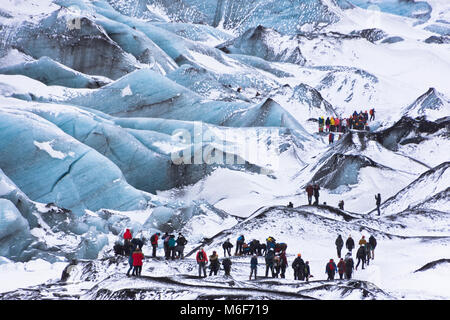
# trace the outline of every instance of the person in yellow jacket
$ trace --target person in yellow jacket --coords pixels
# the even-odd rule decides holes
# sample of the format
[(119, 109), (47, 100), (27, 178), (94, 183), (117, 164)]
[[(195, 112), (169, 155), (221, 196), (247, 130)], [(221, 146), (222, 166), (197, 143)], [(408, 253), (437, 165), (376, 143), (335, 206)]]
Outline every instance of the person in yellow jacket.
[(363, 235), (359, 242), (360, 247), (362, 244), (363, 246), (368, 242), (365, 240), (365, 236)]
[(335, 130), (335, 121), (334, 117), (330, 117), (330, 131), (334, 132)]

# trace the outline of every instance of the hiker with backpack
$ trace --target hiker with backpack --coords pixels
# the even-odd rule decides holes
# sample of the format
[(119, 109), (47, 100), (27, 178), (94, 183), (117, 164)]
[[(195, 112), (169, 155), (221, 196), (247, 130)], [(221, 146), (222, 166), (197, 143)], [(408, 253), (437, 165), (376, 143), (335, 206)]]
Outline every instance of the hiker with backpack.
[(198, 271), (199, 277), (200, 279), (201, 277), (201, 273), (203, 270), (204, 277), (206, 277), (206, 265), (208, 261), (208, 259), (206, 253), (203, 249), (203, 247), (201, 247), (197, 253), (196, 258), (197, 263), (199, 267)]
[(156, 256), (157, 249), (158, 245), (158, 242), (160, 234), (158, 231), (157, 233), (153, 234), (150, 239), (152, 247), (152, 257), (155, 258)]
[(296, 258), (293, 262), (291, 266), (293, 268), (294, 274), (294, 280), (304, 280), (304, 274), (305, 264), (302, 258), (301, 259), (301, 254), (299, 253)]
[(351, 279), (352, 274), (354, 267), (354, 262), (353, 260), (350, 252), (349, 251), (345, 257), (345, 260), (344, 260), (346, 268), (345, 269), (346, 279)]
[(329, 275), (328, 276), (327, 280), (329, 280), (333, 281), (336, 273), (337, 273), (337, 268), (336, 264), (335, 264), (333, 259), (329, 259), (331, 260), (326, 264), (326, 268), (325, 273)]
[(258, 249), (260, 245), (260, 244), (259, 240), (253, 239), (255, 240), (252, 240), (249, 244), (249, 254), (252, 255), (256, 254), (258, 253)]
[(217, 255), (216, 251), (213, 251), (212, 255), (209, 256), (210, 268), (210, 272), (209, 276), (210, 276), (214, 273), (216, 276), (220, 268), (220, 264), (218, 254)]
[(232, 263), (230, 258), (227, 257), (222, 260), (222, 263), (225, 273), (226, 276), (230, 276), (231, 267)]
[(188, 241), (186, 239), (180, 232), (176, 241), (175, 253), (176, 251), (176, 258), (183, 259), (184, 259), (184, 248)]
[(266, 250), (275, 250), (276, 244), (276, 239), (274, 237), (270, 236), (266, 239)]
[(359, 265), (361, 261), (362, 263), (362, 268), (364, 271), (364, 265), (366, 257), (365, 248), (363, 245), (361, 245), (356, 254), (356, 258), (358, 259), (357, 265), (356, 265), (355, 269), (356, 271)]
[(256, 255), (255, 255), (251, 258), (250, 262), (250, 266), (251, 272), (249, 278), (249, 280), (251, 280), (253, 273), (256, 281), (257, 276), (257, 272), (258, 260)]
[(341, 251), (344, 243), (342, 238), (341, 235), (338, 235), (337, 240), (336, 238), (335, 245), (336, 245), (338, 258), (341, 258)]
[(245, 241), (245, 239), (244, 235), (240, 235), (242, 236), (239, 236), (236, 242), (236, 248), (235, 255), (241, 255), (243, 252), (243, 245)]
[(375, 120), (375, 109), (373, 108), (369, 110), (370, 114), (370, 121)]
[(311, 184), (308, 184), (305, 189), (307, 194), (308, 202), (308, 203), (310, 206), (312, 202), (313, 190), (314, 192), (313, 187)]
[(227, 254), (227, 252), (230, 257), (231, 257), (231, 249), (233, 246), (233, 244), (231, 243), (229, 239), (227, 239), (222, 245), (222, 247), (224, 251), (224, 256), (225, 258)]

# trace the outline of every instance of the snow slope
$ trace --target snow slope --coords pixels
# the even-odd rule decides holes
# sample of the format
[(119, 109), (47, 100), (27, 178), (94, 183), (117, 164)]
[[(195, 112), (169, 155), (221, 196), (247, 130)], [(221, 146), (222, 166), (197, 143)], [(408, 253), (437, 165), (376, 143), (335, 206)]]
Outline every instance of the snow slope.
[[(3, 0), (0, 5), (0, 203), (0, 297), (4, 299), (355, 299), (449, 299), (448, 249), (450, 236), (449, 204), (450, 84), (449, 2), (444, 0), (409, 1), (381, 0), (230, 1), (226, 0), (177, 1), (69, 0)], [(194, 256), (198, 247), (223, 254), (221, 243), (229, 237), (233, 243), (240, 234), (264, 242), (268, 235), (288, 244), (287, 257), (290, 264), (299, 253), (310, 262), (313, 277), (310, 283), (295, 281), (289, 266), (286, 279), (262, 277), (265, 258), (259, 257), (258, 280), (248, 281), (250, 256), (233, 256), (232, 278), (221, 275), (198, 279)], [(113, 253), (126, 228), (147, 241), (154, 232), (184, 233), (188, 240), (185, 260), (151, 259), (148, 240), (144, 247), (145, 260), (142, 279), (126, 278), (127, 258)], [(369, 267), (355, 271), (353, 280), (326, 282), (325, 264), (330, 258), (337, 259), (334, 241), (338, 234), (357, 240), (374, 234), (379, 242)], [(377, 111), (375, 120), (369, 121), (369, 131), (351, 130), (345, 134), (336, 133), (335, 142), (328, 144), (328, 133), (318, 132), (318, 117), (342, 117), (373, 108)], [(321, 187), (318, 207), (307, 205), (306, 184), (317, 183)], [(381, 216), (376, 215), (374, 194), (382, 193)], [(342, 199), (345, 210), (335, 208)]]

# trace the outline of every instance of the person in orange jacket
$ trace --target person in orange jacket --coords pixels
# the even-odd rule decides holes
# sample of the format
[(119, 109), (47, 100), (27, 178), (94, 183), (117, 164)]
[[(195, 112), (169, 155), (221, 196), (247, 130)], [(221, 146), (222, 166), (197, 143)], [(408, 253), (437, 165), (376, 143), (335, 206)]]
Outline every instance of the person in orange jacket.
[(199, 279), (201, 276), (201, 271), (203, 270), (204, 277), (206, 277), (206, 265), (208, 261), (207, 255), (205, 251), (204, 252), (203, 247), (201, 247), (197, 253), (196, 258), (196, 260), (199, 266), (198, 273), (199, 271)]

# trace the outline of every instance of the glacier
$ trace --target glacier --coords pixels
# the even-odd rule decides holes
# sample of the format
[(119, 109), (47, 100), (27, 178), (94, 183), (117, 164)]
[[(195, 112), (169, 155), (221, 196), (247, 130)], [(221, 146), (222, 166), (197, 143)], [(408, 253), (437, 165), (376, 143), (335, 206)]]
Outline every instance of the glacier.
[[(361, 300), (448, 299), (449, 197), (448, 187), (450, 92), (448, 81), (450, 55), (448, 38), (449, 4), (444, 0), (409, 1), (321, 0), (272, 1), (188, 0), (4, 0), (0, 6), (0, 269), (0, 299), (116, 300), (229, 299)], [(249, 256), (234, 255), (231, 276), (217, 275), (198, 280), (195, 254), (200, 247), (223, 254), (222, 244), (227, 238), (233, 242), (240, 235), (263, 242), (269, 235), (288, 245), (286, 251), (289, 265), (299, 253), (310, 262), (313, 278), (309, 283), (293, 280), (293, 270), (287, 267), (286, 279), (259, 277), (248, 281)], [(353, 280), (327, 281), (323, 271), (325, 262), (336, 256), (334, 242), (337, 234), (354, 237), (376, 235), (379, 245), (367, 269), (355, 271)], [(377, 112), (365, 131), (354, 129), (335, 133), (334, 143), (328, 143), (329, 132), (319, 132), (318, 117), (347, 119), (352, 113), (373, 109)], [(128, 257), (114, 252), (126, 229), (144, 241), (143, 278), (127, 278)], [(161, 241), (155, 258), (151, 258), (150, 236), (156, 232), (186, 235), (185, 259), (165, 260)], [(305, 188), (310, 183), (321, 185), (319, 206), (308, 205)], [(377, 214), (374, 195), (381, 192), (381, 215)], [(264, 257), (257, 258), (263, 270)], [(345, 209), (337, 208), (341, 200)]]

